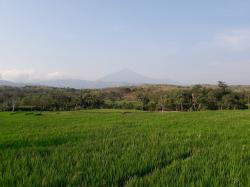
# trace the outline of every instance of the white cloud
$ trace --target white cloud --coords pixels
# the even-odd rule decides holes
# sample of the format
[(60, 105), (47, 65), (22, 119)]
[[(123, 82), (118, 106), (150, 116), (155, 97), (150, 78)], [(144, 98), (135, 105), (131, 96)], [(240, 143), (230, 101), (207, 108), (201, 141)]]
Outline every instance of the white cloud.
[(62, 73), (58, 72), (45, 73), (34, 71), (36, 70), (28, 69), (8, 69), (10, 70), (5, 70), (1, 71), (0, 69), (0, 79), (8, 80), (12, 81), (16, 81), (20, 82), (25, 81), (23, 82), (27, 81), (27, 82), (35, 80), (44, 80), (55, 79), (59, 79), (65, 77)]
[(9, 70), (1, 71), (2, 79), (9, 80), (18, 81), (29, 80), (31, 77), (36, 75), (34, 71), (32, 70), (24, 70), (13, 69)]
[(58, 79), (64, 77), (64, 75), (59, 72), (50, 72), (52, 73), (48, 73), (46, 77), (48, 79)]
[(238, 51), (244, 51), (250, 49), (250, 29), (234, 29), (236, 30), (231, 30), (226, 32), (219, 35), (215, 38), (216, 42), (216, 44), (223, 48)]

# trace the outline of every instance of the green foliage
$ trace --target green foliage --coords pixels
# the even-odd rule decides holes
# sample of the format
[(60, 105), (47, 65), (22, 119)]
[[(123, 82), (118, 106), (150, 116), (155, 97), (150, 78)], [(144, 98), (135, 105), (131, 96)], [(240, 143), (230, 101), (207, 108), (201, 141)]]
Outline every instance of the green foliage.
[(235, 109), (247, 109), (247, 103), (246, 99), (250, 94), (246, 92), (238, 92), (234, 91), (227, 86), (224, 82), (219, 82), (217, 87), (213, 88), (209, 88), (203, 87), (199, 85), (196, 85), (192, 87), (185, 88), (171, 89), (173, 90), (163, 92), (161, 91), (157, 93), (156, 92), (148, 93), (146, 97), (147, 101), (143, 100), (141, 95), (137, 98), (143, 102), (146, 110), (154, 110), (177, 111), (193, 111), (212, 110)]
[(100, 108), (102, 105), (103, 107), (104, 101), (101, 97), (101, 96), (95, 93), (87, 92), (87, 93), (82, 91), (80, 97), (80, 106), (83, 108)]
[(91, 186), (204, 186), (250, 186), (250, 181), (250, 139), (249, 135), (250, 123), (249, 117), (250, 111), (211, 111), (187, 113), (179, 112), (158, 113), (121, 110), (88, 110), (73, 112), (45, 112), (41, 113), (33, 112), (0, 113), (0, 186)]
[(234, 109), (245, 109), (249, 107), (249, 102), (250, 92), (240, 87), (236, 89), (227, 85), (226, 83), (220, 81), (217, 86), (210, 87), (197, 85), (191, 87), (171, 86), (167, 89), (160, 85), (156, 85), (141, 87), (129, 87), (111, 88), (95, 90), (82, 90), (57, 88), (39, 87), (24, 87), (20, 88), (6, 87), (0, 87), (0, 111), (18, 111), (16, 110), (29, 111), (35, 110), (44, 111), (67, 111), (71, 110), (108, 108), (119, 109), (134, 109), (150, 111), (194, 111), (211, 110)]

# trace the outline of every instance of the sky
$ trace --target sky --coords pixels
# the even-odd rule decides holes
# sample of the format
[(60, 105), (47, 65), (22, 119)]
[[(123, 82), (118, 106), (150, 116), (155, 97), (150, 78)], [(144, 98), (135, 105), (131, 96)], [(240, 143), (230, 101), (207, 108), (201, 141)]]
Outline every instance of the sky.
[(211, 0), (207, 1), (195, 0), (72, 0), (0, 0), (0, 79), (19, 81), (69, 78), (91, 80), (95, 80), (110, 73), (126, 68), (153, 78), (166, 78), (185, 83), (197, 84), (202, 83), (216, 83), (219, 79), (231, 84), (250, 84), (250, 0)]

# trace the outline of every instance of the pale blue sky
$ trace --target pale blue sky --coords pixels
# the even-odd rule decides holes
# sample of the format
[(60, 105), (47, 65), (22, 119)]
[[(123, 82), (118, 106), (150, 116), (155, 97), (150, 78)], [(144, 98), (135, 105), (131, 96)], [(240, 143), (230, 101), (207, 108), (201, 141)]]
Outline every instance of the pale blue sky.
[(2, 78), (12, 80), (56, 78), (68, 77), (95, 80), (107, 74), (124, 68), (128, 68), (148, 76), (158, 78), (168, 78), (187, 83), (214, 83), (218, 80), (223, 80), (233, 84), (250, 84), (250, 0), (209, 0), (205, 1), (197, 0), (74, 0), (0, 0), (0, 73)]

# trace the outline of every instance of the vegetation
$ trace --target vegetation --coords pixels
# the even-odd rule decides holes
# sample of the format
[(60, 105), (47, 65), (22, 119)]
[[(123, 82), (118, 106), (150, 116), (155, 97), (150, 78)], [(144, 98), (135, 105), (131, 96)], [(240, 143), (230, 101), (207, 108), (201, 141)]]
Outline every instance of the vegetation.
[(164, 113), (154, 112), (98, 110), (71, 112), (24, 112), (12, 113), (6, 112), (0, 113), (0, 186), (125, 186), (228, 186), (250, 186), (250, 142), (249, 131), (250, 127), (249, 110), (241, 111), (211, 111), (187, 113), (179, 112), (172, 112)]
[(0, 110), (5, 111), (15, 111), (19, 110), (26, 111), (32, 111), (36, 110), (43, 111), (51, 111), (89, 109), (107, 108), (108, 109), (131, 109), (155, 111), (192, 111), (211, 110), (234, 109), (245, 109), (249, 107), (250, 99), (250, 89), (238, 86), (239, 87), (231, 87), (220, 81), (217, 86), (197, 85), (190, 87), (155, 85), (149, 86), (127, 87), (113, 88), (97, 90), (82, 90), (57, 88), (39, 87), (29, 87), (31, 86), (17, 88), (13, 87), (0, 87)]

